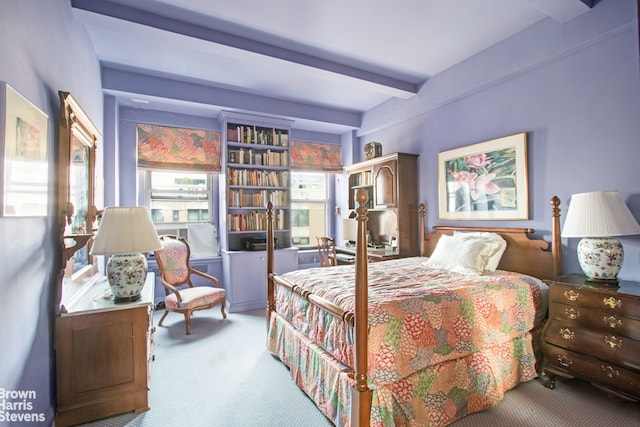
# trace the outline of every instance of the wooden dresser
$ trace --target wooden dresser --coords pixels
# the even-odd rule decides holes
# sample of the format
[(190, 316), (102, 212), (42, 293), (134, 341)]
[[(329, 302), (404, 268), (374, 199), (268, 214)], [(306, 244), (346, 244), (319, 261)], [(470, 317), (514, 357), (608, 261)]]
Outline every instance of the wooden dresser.
[(55, 339), (57, 386), (57, 409), (56, 426), (74, 425), (122, 413), (148, 410), (148, 391), (151, 362), (153, 358), (153, 298), (155, 277), (153, 273), (149, 273), (139, 301), (114, 304), (105, 276), (85, 286), (73, 300), (64, 306), (64, 310), (56, 320), (56, 335)]
[(545, 281), (549, 286), (549, 319), (543, 331), (542, 345), (545, 358), (544, 370), (550, 379), (545, 385), (554, 389), (556, 376), (568, 379), (576, 377), (586, 380), (610, 395), (634, 401), (640, 400), (640, 282), (620, 281), (617, 286), (586, 281), (583, 275), (564, 275), (552, 281)]

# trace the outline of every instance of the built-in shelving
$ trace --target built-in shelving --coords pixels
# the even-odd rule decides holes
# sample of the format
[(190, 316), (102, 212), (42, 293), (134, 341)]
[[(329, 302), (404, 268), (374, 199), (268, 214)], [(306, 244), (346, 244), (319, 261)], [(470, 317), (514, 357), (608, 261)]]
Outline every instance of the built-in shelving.
[[(267, 214), (266, 205), (270, 200), (274, 207), (274, 227), (277, 252), (275, 266), (277, 272), (282, 273), (297, 269), (297, 249), (291, 246), (290, 179), (290, 121), (226, 112), (222, 112), (219, 118), (223, 131), (223, 168), (224, 178), (220, 179), (220, 232), (224, 279), (229, 313), (266, 307), (266, 253), (264, 249), (266, 244)], [(253, 241), (253, 246), (246, 244)], [(255, 250), (247, 250), (250, 246)]]
[(225, 202), (221, 204), (221, 227), (224, 231), (222, 238), (222, 246), (226, 251), (246, 250), (245, 239), (266, 238), (266, 205), (270, 200), (274, 206), (274, 220), (277, 248), (289, 247), (291, 238), (290, 223), (290, 182), (289, 121), (273, 120), (260, 117), (239, 115), (230, 113), (221, 115), (223, 125), (225, 154), (224, 169), (226, 176), (221, 189)]

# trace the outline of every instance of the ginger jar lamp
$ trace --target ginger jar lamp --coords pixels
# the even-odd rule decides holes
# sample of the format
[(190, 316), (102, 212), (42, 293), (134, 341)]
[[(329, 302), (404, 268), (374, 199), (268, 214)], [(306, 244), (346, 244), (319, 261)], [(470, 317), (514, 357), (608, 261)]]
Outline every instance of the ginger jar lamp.
[(622, 243), (614, 237), (640, 234), (640, 226), (622, 199), (618, 191), (600, 191), (596, 192), (582, 193), (572, 195), (565, 222), (561, 233), (562, 237), (575, 238), (581, 238), (577, 250), (579, 263), (587, 279), (593, 281), (618, 283), (617, 277), (624, 260), (624, 253)]
[(106, 207), (90, 252), (93, 255), (110, 255), (106, 268), (107, 278), (116, 303), (138, 300), (145, 283), (147, 272), (147, 259), (141, 252), (149, 252), (161, 249), (162, 246), (148, 211), (145, 207), (128, 206), (128, 207)]

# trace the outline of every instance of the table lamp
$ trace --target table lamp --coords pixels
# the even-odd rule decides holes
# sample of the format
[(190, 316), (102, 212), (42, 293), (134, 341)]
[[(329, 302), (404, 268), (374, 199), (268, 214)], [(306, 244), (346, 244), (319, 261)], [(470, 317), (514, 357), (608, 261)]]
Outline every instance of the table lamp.
[(111, 255), (106, 267), (107, 279), (112, 291), (116, 303), (138, 300), (147, 276), (147, 258), (140, 252), (148, 252), (161, 249), (162, 246), (148, 212), (145, 207), (107, 207), (104, 211), (99, 227), (90, 252), (93, 255)]
[(561, 235), (570, 238), (582, 238), (577, 249), (579, 263), (587, 279), (592, 281), (611, 282), (617, 282), (617, 276), (623, 264), (624, 257), (623, 246), (618, 240), (612, 237), (640, 234), (640, 226), (635, 219), (617, 191), (597, 191), (599, 192), (582, 193), (572, 195), (565, 222)]

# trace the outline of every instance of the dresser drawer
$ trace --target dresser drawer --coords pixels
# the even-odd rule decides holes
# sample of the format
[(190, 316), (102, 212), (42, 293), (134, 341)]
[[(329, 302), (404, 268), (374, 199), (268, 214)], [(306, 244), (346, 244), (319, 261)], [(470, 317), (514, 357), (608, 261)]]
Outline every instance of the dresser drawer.
[(601, 288), (597, 289), (593, 289), (554, 282), (549, 291), (549, 296), (550, 302), (557, 302), (569, 305), (588, 308), (594, 308), (608, 312), (620, 316), (624, 316), (637, 319), (640, 318), (640, 298), (636, 296), (621, 294), (614, 291), (606, 292)]
[(591, 355), (617, 364), (631, 369), (640, 370), (640, 342), (614, 333), (610, 333), (581, 328), (574, 324), (552, 319), (547, 327), (544, 337), (545, 341), (564, 348)]
[(579, 306), (553, 302), (549, 308), (549, 318), (559, 320), (582, 327), (620, 335), (640, 340), (640, 319), (635, 319), (623, 316), (609, 311), (596, 309), (588, 309)]
[(640, 398), (640, 373), (632, 371), (611, 363), (586, 355), (578, 353), (543, 342), (543, 349), (546, 359), (545, 370), (560, 375), (577, 376), (621, 394), (627, 397), (636, 399)]

